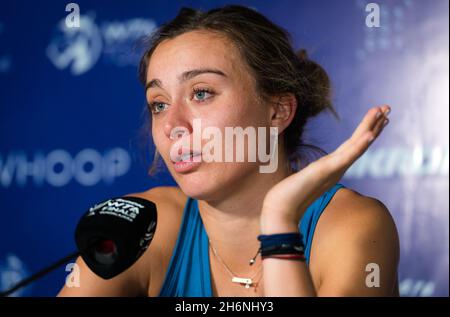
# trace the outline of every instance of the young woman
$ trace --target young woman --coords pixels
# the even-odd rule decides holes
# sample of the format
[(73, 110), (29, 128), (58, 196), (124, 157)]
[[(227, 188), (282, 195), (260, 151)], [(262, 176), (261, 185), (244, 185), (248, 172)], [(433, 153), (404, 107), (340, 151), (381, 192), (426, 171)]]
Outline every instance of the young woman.
[[(130, 269), (110, 280), (103, 280), (92, 273), (79, 257), (80, 288), (62, 288), (59, 296), (386, 296), (398, 296), (397, 268), (399, 257), (399, 243), (395, 224), (386, 207), (378, 200), (364, 196), (338, 183), (343, 174), (366, 150), (379, 135), (388, 122), (389, 106), (380, 106), (370, 109), (352, 135), (337, 150), (308, 164), (303, 154), (309, 149), (302, 142), (303, 129), (308, 119), (327, 109), (331, 110), (329, 77), (318, 64), (308, 59), (304, 52), (298, 55), (294, 51), (287, 33), (262, 15), (248, 8), (237, 6), (227, 6), (204, 13), (190, 9), (182, 9), (174, 20), (162, 26), (150, 39), (150, 44), (141, 61), (140, 73), (152, 117), (151, 133), (157, 150), (179, 187), (157, 187), (142, 193), (131, 194), (155, 201), (158, 209), (158, 223), (154, 238), (144, 255)], [(244, 161), (197, 160), (206, 155), (208, 140), (201, 139), (201, 152), (192, 147), (195, 135), (194, 120), (201, 122), (200, 132), (212, 127), (223, 133), (229, 127), (277, 129), (276, 169), (266, 173), (260, 172), (261, 160), (251, 161), (251, 150), (245, 150)], [(174, 149), (180, 140), (192, 145), (183, 149), (195, 155), (181, 157)], [(212, 152), (230, 151), (229, 146), (222, 144)], [(256, 145), (269, 145), (269, 134)]]

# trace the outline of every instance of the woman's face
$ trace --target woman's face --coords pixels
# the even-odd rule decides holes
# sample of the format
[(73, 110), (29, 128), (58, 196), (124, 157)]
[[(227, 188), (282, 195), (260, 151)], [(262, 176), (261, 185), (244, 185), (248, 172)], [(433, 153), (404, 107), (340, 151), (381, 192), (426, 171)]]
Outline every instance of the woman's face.
[[(247, 180), (258, 176), (260, 163), (247, 161), (248, 152), (245, 150), (245, 162), (224, 162), (207, 162), (203, 160), (188, 171), (184, 171), (175, 165), (170, 154), (176, 144), (180, 144), (180, 140), (190, 140), (190, 149), (193, 150), (193, 119), (200, 119), (202, 132), (208, 127), (218, 128), (225, 137), (225, 127), (256, 127), (270, 127), (270, 116), (268, 107), (261, 103), (257, 97), (254, 80), (236, 48), (224, 37), (212, 32), (192, 31), (163, 42), (154, 50), (148, 65), (146, 98), (152, 112), (152, 137), (157, 149), (175, 180), (186, 195), (194, 198), (206, 200), (218, 199), (231, 190), (235, 190)], [(181, 127), (186, 132), (182, 135), (173, 135), (174, 130)], [(222, 158), (228, 150), (222, 138)], [(201, 140), (202, 150), (211, 138)]]

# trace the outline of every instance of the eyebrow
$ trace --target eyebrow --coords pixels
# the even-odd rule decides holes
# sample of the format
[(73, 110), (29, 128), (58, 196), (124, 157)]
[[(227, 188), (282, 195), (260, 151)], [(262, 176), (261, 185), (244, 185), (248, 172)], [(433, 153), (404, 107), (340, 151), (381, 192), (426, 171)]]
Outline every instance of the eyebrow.
[[(183, 81), (189, 80), (197, 76), (202, 74), (209, 73), (216, 74), (225, 77), (227, 77), (225, 73), (217, 69), (209, 68), (202, 68), (200, 69), (195, 69), (184, 72), (178, 78), (180, 83), (185, 82)], [(158, 87), (162, 89), (162, 82), (158, 79), (152, 79), (147, 83), (145, 87), (146, 92), (149, 88)]]

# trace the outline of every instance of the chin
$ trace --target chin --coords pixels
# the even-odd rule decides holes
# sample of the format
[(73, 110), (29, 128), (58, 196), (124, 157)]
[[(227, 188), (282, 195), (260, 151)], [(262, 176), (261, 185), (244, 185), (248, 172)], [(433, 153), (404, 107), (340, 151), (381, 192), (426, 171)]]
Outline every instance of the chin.
[(199, 200), (209, 201), (219, 199), (220, 196), (224, 194), (224, 180), (217, 177), (212, 176), (211, 173), (208, 173), (200, 171), (196, 171), (191, 173), (185, 174), (176, 174), (175, 176), (172, 174), (177, 184), (186, 196)]
[(207, 183), (203, 182), (200, 185), (196, 182), (191, 182), (187, 180), (182, 180), (176, 183), (178, 184), (178, 185), (185, 195), (198, 200), (203, 200), (207, 201), (212, 199), (217, 191), (217, 190), (216, 186), (211, 186)]

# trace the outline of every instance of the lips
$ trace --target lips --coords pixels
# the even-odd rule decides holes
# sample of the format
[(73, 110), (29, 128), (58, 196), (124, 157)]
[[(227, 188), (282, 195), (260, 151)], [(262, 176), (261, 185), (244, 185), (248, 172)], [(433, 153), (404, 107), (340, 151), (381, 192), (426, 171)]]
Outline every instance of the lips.
[(183, 174), (189, 173), (195, 171), (201, 164), (201, 153), (195, 152), (186, 152), (186, 154), (181, 155), (181, 154), (176, 157), (173, 161), (173, 165), (174, 171), (178, 173)]
[[(185, 154), (180, 154), (175, 157), (175, 158), (171, 161), (175, 163), (182, 162), (199, 162), (201, 159), (201, 152), (189, 151), (186, 150), (181, 152)], [(196, 158), (200, 156), (200, 160), (199, 158)]]

